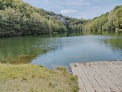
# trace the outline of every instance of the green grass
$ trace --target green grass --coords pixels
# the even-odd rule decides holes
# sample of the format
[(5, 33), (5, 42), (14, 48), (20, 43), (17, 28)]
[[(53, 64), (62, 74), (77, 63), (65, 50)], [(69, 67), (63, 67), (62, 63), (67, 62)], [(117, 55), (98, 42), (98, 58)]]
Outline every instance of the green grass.
[(18, 65), (4, 64), (0, 64), (0, 92), (78, 92), (77, 79), (77, 77), (72, 75), (68, 74), (64, 68), (59, 68), (59, 67), (54, 71), (49, 70), (40, 65), (39, 66), (35, 65), (25, 64)]

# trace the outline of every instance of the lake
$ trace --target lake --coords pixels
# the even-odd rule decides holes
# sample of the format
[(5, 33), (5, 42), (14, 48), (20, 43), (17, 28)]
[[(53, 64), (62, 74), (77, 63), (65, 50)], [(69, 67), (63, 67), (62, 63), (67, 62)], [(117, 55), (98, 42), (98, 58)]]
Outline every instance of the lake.
[(73, 62), (82, 62), (97, 61), (116, 60), (122, 60), (122, 33), (116, 33), (110, 32), (112, 33), (106, 32), (89, 32), (85, 33), (81, 32), (77, 33), (70, 33), (54, 34), (50, 34), (34, 36), (14, 37), (4, 38), (0, 38), (0, 62), (5, 63), (11, 63), (16, 64), (27, 63), (31, 64), (42, 65), (47, 68), (50, 69), (54, 69), (58, 66), (65, 67), (69, 69), (69, 64)]

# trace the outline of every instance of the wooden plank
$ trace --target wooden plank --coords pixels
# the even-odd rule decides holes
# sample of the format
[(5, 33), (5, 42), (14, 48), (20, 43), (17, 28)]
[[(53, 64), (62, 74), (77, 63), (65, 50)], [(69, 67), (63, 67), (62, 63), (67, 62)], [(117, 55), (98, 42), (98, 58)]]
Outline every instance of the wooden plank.
[(116, 69), (119, 69), (121, 73), (122, 71), (122, 65), (115, 65)]
[(75, 67), (73, 63), (71, 64), (70, 64), (73, 75), (77, 75), (78, 74)]
[[(103, 73), (108, 77), (106, 78), (109, 78), (114, 85), (120, 90), (122, 90), (122, 85), (121, 81), (119, 81), (117, 80), (115, 75), (114, 75), (110, 72), (107, 71), (109, 70), (107, 66), (106, 68), (105, 65), (101, 67), (99, 67)], [(118, 75), (117, 74), (117, 76), (118, 76)]]
[(108, 63), (111, 62), (115, 65), (119, 65), (122, 64), (122, 61), (107, 61)]
[[(109, 69), (109, 73), (110, 71), (113, 75), (114, 76), (118, 78), (115, 78), (119, 81), (122, 81), (122, 70), (121, 72), (122, 68), (120, 69), (117, 68), (120, 66), (122, 66), (122, 63), (117, 62), (119, 61), (112, 62), (114, 61), (110, 61), (106, 62), (102, 62), (106, 64), (103, 65), (108, 65), (106, 67), (108, 71)], [(121, 61), (120, 60), (120, 62), (121, 62)], [(117, 75), (118, 75), (118, 76), (117, 77)]]
[(111, 62), (106, 62), (107, 65), (112, 66), (112, 68), (114, 68), (116, 70), (121, 73), (122, 71), (122, 63), (119, 62), (122, 62), (122, 61), (118, 62), (119, 61), (112, 62), (114, 61), (109, 61)]
[[(109, 63), (105, 63), (112, 68), (115, 68), (113, 69), (118, 71), (117, 72), (121, 74), (122, 70), (122, 64), (120, 63), (116, 64), (112, 62), (111, 63), (107, 62)], [(117, 63), (116, 60), (115, 62)]]
[[(105, 66), (106, 67), (108, 72), (112, 73), (114, 77), (117, 77), (116, 79), (119, 81), (122, 80), (122, 72), (120, 70), (116, 69), (115, 68), (115, 62), (114, 64), (111, 62), (100, 62), (99, 64), (95, 62), (93, 63), (96, 63), (98, 66), (101, 65), (104, 67)], [(118, 75), (119, 76), (117, 76), (117, 75)]]
[(104, 66), (103, 67), (107, 69), (107, 70), (112, 76), (112, 73), (114, 78), (115, 76), (115, 79), (119, 81), (119, 83), (120, 81), (122, 86), (122, 72), (116, 69), (115, 70), (115, 65), (111, 64)]
[(101, 61), (99, 62), (95, 62), (79, 63), (74, 63), (70, 65), (72, 70), (73, 74), (78, 76), (78, 81), (80, 89), (79, 92), (122, 92), (122, 61)]
[(86, 75), (88, 79), (93, 87), (95, 91), (102, 91), (102, 89), (100, 85), (98, 83), (96, 79), (95, 81), (95, 79), (92, 75), (93, 72), (88, 70), (86, 67), (87, 67), (87, 66), (83, 64), (79, 64)]
[(111, 81), (111, 80), (106, 77), (102, 71), (101, 73), (101, 69), (100, 71), (99, 67), (97, 67), (95, 63), (90, 63), (92, 64), (91, 67), (92, 68), (93, 68), (95, 72), (96, 70), (96, 72), (103, 80), (106, 84), (107, 85), (108, 85), (112, 92), (113, 91), (119, 92), (119, 90)]
[(110, 92), (111, 91), (109, 87), (108, 88), (108, 84), (107, 86), (106, 84), (100, 76), (90, 67), (92, 65), (88, 65), (90, 66), (87, 66), (87, 70), (88, 69), (90, 74), (95, 78), (93, 79), (96, 79), (98, 83), (101, 87), (103, 90), (103, 91)]
[(82, 69), (79, 64), (75, 63), (77, 66), (77, 71), (79, 72), (80, 76), (82, 79), (84, 84), (87, 91), (88, 92), (95, 92), (94, 88), (92, 86), (87, 77)]
[(71, 63), (73, 64), (70, 64), (73, 74), (78, 76), (78, 82), (79, 88), (79, 92), (87, 92), (84, 84), (83, 83), (82, 79), (79, 74), (77, 70), (76, 71), (77, 66), (76, 68), (75, 64)]

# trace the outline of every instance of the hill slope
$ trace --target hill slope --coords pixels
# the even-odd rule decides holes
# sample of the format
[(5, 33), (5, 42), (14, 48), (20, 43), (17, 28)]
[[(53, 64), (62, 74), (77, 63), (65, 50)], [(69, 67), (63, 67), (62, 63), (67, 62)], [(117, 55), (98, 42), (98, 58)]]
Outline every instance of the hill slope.
[(86, 31), (106, 31), (117, 30), (121, 30), (122, 28), (122, 5), (116, 7), (109, 13), (104, 14), (99, 17), (95, 18), (91, 20), (78, 19), (74, 18), (67, 17), (60, 14), (56, 14), (52, 12), (46, 11), (45, 10), (36, 8), (20, 0), (0, 0), (0, 37), (9, 36), (24, 35), (28, 35), (43, 34), (57, 32), (81, 31), (85, 30)]
[[(64, 32), (72, 29), (72, 25), (70, 26), (69, 27), (69, 22), (72, 21), (72, 23), (77, 20), (77, 21), (81, 21), (80, 19), (74, 19), (67, 17), (65, 17), (60, 14), (56, 14), (52, 12), (46, 11), (42, 9), (40, 9), (33, 7), (30, 5), (20, 0), (0, 0), (0, 36), (7, 36), (24, 35), (41, 34), (56, 32)], [(84, 20), (82, 21), (84, 22), (86, 21)]]
[(88, 21), (88, 23), (84, 26), (84, 30), (87, 31), (113, 31), (122, 29), (122, 5), (120, 6), (116, 6), (109, 14), (107, 11), (107, 13), (93, 19)]

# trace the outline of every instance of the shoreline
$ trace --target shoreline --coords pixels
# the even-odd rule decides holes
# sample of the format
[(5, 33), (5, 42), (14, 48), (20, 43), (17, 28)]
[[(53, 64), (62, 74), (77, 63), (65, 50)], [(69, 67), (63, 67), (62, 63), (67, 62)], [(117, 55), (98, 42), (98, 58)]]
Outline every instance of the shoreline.
[(54, 70), (51, 70), (47, 69), (40, 65), (24, 64), (19, 65), (7, 64), (0, 64), (0, 91), (3, 92), (10, 91), (14, 92), (18, 91), (23, 92), (43, 92), (45, 90), (47, 92), (78, 92), (79, 89), (77, 83), (77, 77), (73, 75), (70, 75), (68, 72), (67, 73), (65, 68), (58, 67)]

